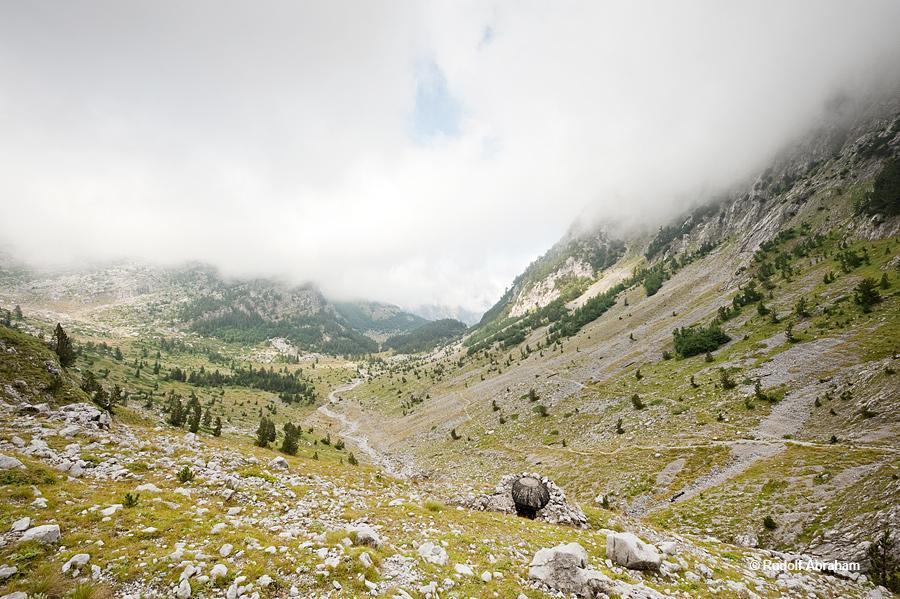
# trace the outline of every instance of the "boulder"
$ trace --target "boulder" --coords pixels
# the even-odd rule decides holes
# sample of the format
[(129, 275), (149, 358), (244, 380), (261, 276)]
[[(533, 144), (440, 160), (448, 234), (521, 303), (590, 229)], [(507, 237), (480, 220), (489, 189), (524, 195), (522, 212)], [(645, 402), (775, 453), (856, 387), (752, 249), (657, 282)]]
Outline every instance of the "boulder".
[(58, 542), (61, 535), (59, 526), (55, 524), (50, 524), (29, 528), (23, 535), (20, 540), (21, 542), (36, 541), (42, 544), (48, 544)]
[(449, 557), (445, 550), (442, 547), (431, 542), (426, 542), (419, 546), (418, 551), (419, 555), (427, 562), (443, 566), (448, 565)]
[(151, 483), (145, 483), (136, 487), (135, 490), (137, 492), (160, 493), (161, 491), (155, 484)]
[(82, 567), (88, 563), (90, 559), (90, 555), (85, 553), (77, 554), (68, 560), (62, 567), (62, 573), (66, 573), (72, 570), (76, 574)]
[(14, 522), (11, 528), (11, 532), (22, 532), (26, 530), (30, 527), (31, 521), (30, 517), (24, 517), (19, 519)]
[[(517, 490), (517, 494), (524, 497), (526, 489), (522, 488), (521, 481), (531, 479), (528, 494), (534, 494), (537, 504), (544, 503), (544, 490), (549, 496), (545, 504), (534, 512), (534, 519), (556, 524), (563, 524), (581, 528), (587, 528), (587, 517), (579, 507), (568, 502), (564, 491), (551, 480), (536, 473), (523, 473), (503, 476), (491, 494), (471, 495), (453, 498), (450, 504), (480, 511), (493, 511), (514, 514), (518, 512), (514, 498), (514, 485)], [(531, 482), (537, 480), (537, 485)], [(530, 517), (530, 513), (524, 514)]]
[(11, 577), (16, 574), (18, 570), (16, 566), (10, 566), (4, 565), (0, 567), (0, 582), (1, 582)]
[(365, 524), (350, 528), (351, 532), (355, 532), (355, 545), (364, 545), (376, 548), (380, 546), (382, 542), (380, 536), (377, 531), (370, 526)]
[(6, 455), (0, 454), (0, 470), (6, 470), (16, 468), (24, 469), (24, 465), (21, 461), (16, 458)]
[(661, 563), (661, 557), (653, 546), (643, 542), (635, 535), (631, 533), (612, 533), (607, 535), (607, 557), (617, 564), (630, 569), (641, 570), (658, 570)]
[(289, 469), (289, 465), (286, 459), (282, 456), (278, 456), (269, 461), (269, 468), (277, 470), (285, 470), (285, 471)]
[(587, 567), (587, 553), (581, 545), (575, 542), (538, 550), (530, 564), (528, 575), (530, 579), (537, 581), (557, 592), (571, 593), (581, 597), (595, 597), (607, 594), (615, 587), (615, 583), (603, 574)]
[(124, 508), (122, 504), (114, 504), (100, 511), (101, 515), (105, 517), (108, 517), (113, 515), (117, 512)]
[(228, 570), (226, 566), (222, 564), (217, 564), (211, 569), (210, 574), (211, 580), (215, 581), (219, 578), (227, 577)]

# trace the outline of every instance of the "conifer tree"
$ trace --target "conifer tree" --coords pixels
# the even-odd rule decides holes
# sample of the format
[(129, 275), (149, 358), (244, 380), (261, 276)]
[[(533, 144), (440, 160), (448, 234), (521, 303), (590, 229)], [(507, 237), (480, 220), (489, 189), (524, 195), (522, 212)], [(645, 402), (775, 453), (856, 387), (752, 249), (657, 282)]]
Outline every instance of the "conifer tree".
[(23, 313), (21, 309), (20, 305), (17, 304), (14, 309), (14, 314), (17, 321), (20, 321), (24, 319)]
[(297, 453), (298, 445), (298, 439), (299, 431), (292, 423), (286, 423), (284, 426), (284, 438), (280, 450), (285, 453), (290, 455), (294, 455)]
[(217, 437), (221, 436), (222, 424), (221, 419), (220, 417), (216, 417), (215, 421), (215, 425), (213, 429), (213, 435)]
[(71, 341), (59, 322), (55, 330), (54, 335), (53, 350), (57, 353), (61, 366), (66, 367), (70, 366), (75, 363), (76, 355)]
[(263, 417), (260, 421), (256, 434), (256, 445), (260, 447), (267, 447), (270, 439), (269, 434), (269, 422), (267, 418)]
[(861, 306), (862, 310), (867, 313), (871, 311), (871, 307), (883, 300), (877, 289), (877, 285), (874, 279), (866, 277), (854, 289), (854, 302)]

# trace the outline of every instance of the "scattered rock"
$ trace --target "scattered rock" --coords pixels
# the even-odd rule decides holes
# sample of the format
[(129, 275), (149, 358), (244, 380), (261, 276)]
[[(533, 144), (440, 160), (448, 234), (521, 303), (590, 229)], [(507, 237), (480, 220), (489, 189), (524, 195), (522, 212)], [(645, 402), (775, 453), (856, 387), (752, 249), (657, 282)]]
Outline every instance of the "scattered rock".
[(3, 566), (0, 566), (0, 581), (3, 581), (11, 577), (16, 574), (18, 570), (16, 566), (8, 566), (4, 564)]

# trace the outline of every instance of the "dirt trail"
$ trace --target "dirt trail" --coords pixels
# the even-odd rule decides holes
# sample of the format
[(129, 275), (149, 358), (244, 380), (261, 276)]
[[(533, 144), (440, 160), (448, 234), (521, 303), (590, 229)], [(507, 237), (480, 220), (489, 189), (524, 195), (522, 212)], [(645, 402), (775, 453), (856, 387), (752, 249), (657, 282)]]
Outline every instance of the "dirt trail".
[(360, 432), (360, 423), (350, 418), (343, 413), (332, 410), (329, 406), (335, 406), (340, 400), (338, 394), (351, 390), (362, 383), (363, 379), (354, 379), (353, 381), (337, 387), (328, 394), (328, 402), (317, 409), (317, 413), (330, 420), (338, 422), (341, 427), (339, 434), (343, 439), (358, 448), (360, 452), (366, 455), (372, 463), (382, 468), (386, 473), (399, 478), (410, 478), (420, 473), (408, 460), (401, 460), (380, 451), (373, 447), (368, 437)]

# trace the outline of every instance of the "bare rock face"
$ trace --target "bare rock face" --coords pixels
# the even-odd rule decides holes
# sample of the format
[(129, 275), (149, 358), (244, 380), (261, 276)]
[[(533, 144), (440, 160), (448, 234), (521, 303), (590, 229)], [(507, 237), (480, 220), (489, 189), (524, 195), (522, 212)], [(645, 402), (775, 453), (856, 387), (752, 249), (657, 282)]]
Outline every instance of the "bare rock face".
[(549, 479), (536, 473), (522, 473), (504, 476), (491, 494), (471, 495), (455, 498), (449, 503), (471, 509), (481, 511), (493, 511), (511, 514), (517, 514), (516, 505), (513, 496), (513, 488), (516, 482), (525, 478), (534, 479), (545, 489), (549, 497), (544, 506), (535, 511), (534, 519), (551, 523), (563, 524), (580, 528), (587, 528), (587, 518), (579, 506), (568, 503), (564, 491)]

